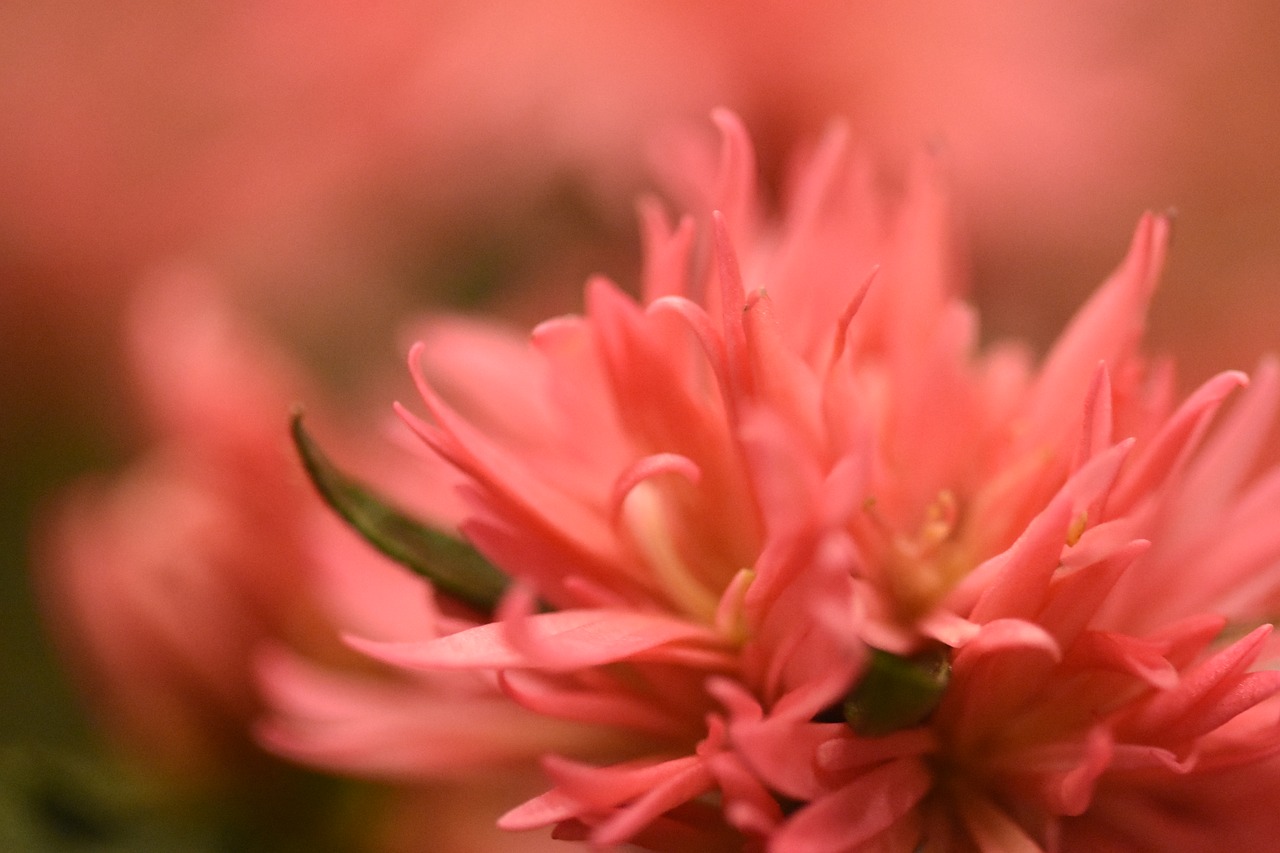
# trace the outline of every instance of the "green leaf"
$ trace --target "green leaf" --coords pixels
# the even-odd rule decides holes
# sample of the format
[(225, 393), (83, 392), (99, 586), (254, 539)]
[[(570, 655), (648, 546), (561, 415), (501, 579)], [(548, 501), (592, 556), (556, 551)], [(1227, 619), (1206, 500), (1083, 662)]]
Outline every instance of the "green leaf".
[(845, 721), (858, 734), (869, 737), (882, 736), (923, 723), (940, 702), (950, 677), (949, 655), (945, 648), (909, 657), (898, 656), (878, 649), (872, 649), (871, 659), (864, 675), (842, 704)]
[(470, 545), (418, 521), (357, 480), (345, 474), (333, 465), (304, 427), (302, 413), (298, 410), (292, 418), (291, 431), (294, 444), (311, 481), (326, 503), (367, 541), (384, 554), (430, 581), (439, 591), (469, 605), (490, 616), (510, 584), (509, 578), (491, 564)]

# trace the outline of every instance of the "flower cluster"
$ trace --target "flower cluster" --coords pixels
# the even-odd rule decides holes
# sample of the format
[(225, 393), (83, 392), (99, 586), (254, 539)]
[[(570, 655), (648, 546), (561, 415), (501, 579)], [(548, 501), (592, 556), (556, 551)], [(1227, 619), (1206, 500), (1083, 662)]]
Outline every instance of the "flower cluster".
[(1280, 822), (1258, 792), (1280, 792), (1280, 685), (1268, 623), (1280, 596), (1280, 472), (1254, 479), (1252, 470), (1280, 393), (1276, 366), (1268, 361), (1215, 429), (1210, 422), (1245, 376), (1222, 373), (1176, 405), (1172, 369), (1139, 353), (1144, 316), (1167, 247), (1168, 220), (1144, 216), (1123, 264), (1089, 301), (1039, 365), (1019, 346), (979, 346), (975, 315), (961, 300), (947, 244), (946, 206), (928, 164), (915, 171), (897, 201), (887, 203), (834, 129), (797, 172), (780, 217), (767, 217), (756, 196), (752, 147), (736, 118), (717, 113), (723, 144), (717, 172), (689, 181), (706, 189), (709, 218), (670, 221), (655, 202), (642, 205), (646, 260), (640, 301), (603, 278), (588, 283), (585, 314), (542, 323), (528, 341), (467, 323), (440, 323), (410, 355), (427, 418), (401, 411), (432, 452), (451, 467), (460, 505), (450, 524), (511, 581), (500, 601), (476, 605), (433, 638), (395, 642), (351, 636), (352, 646), (401, 669), (489, 673), (510, 700), (541, 715), (614, 731), (602, 762), (545, 757), (551, 788), (501, 818), (509, 830), (554, 826), (557, 837), (662, 849), (736, 849), (759, 842), (776, 851), (1203, 849), (1272, 837)]

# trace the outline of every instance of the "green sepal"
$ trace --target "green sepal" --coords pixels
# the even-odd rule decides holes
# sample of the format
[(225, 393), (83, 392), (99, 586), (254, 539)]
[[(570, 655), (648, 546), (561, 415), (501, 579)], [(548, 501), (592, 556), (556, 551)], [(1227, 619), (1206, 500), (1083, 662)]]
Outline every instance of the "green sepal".
[(398, 508), (364, 484), (340, 471), (326, 456), (304, 428), (302, 411), (295, 411), (291, 423), (292, 439), (310, 480), (326, 503), (358, 533), (379, 551), (431, 582), (437, 590), (491, 616), (510, 583), (510, 579), (467, 543), (422, 523)]
[(925, 721), (940, 703), (950, 677), (949, 655), (945, 648), (908, 657), (899, 656), (873, 648), (867, 669), (857, 684), (844, 701), (842, 708), (846, 722), (859, 736), (878, 737), (918, 725)]

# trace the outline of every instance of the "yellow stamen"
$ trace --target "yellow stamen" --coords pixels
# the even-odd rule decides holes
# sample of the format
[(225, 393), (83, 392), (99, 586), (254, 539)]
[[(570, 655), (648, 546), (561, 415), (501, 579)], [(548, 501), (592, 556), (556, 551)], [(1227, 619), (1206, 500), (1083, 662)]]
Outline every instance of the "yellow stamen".
[(1087, 510), (1082, 510), (1073, 520), (1068, 528), (1066, 542), (1069, 547), (1077, 544), (1086, 529), (1088, 522), (1088, 514)]
[(708, 624), (714, 619), (718, 598), (701, 583), (679, 555), (668, 507), (660, 488), (652, 482), (646, 481), (639, 484), (628, 493), (622, 504), (622, 519), (634, 543), (652, 569), (670, 600), (690, 616)]

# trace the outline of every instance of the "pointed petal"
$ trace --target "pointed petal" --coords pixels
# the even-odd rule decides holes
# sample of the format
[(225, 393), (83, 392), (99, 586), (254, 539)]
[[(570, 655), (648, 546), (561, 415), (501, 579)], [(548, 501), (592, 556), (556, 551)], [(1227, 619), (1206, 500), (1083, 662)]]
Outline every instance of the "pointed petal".
[(1230, 393), (1248, 382), (1247, 375), (1237, 371), (1228, 371), (1215, 377), (1204, 384), (1184, 402), (1151, 442), (1145, 445), (1122, 476), (1108, 499), (1106, 511), (1110, 515), (1119, 515), (1129, 512), (1141, 497), (1155, 492), (1186, 459), (1207, 426), (1209, 420)]
[(1148, 302), (1157, 282), (1167, 246), (1169, 225), (1165, 218), (1148, 213), (1140, 220), (1126, 258), (1118, 269), (1077, 314), (1051, 351), (1037, 380), (1027, 426), (1027, 437), (1034, 443), (1055, 446), (1053, 438), (1067, 424), (1075, 423), (1075, 415), (1100, 360), (1107, 362), (1113, 370), (1132, 352), (1144, 326)]
[(891, 826), (916, 806), (932, 786), (931, 775), (916, 761), (901, 760), (888, 763), (859, 776), (848, 785), (802, 809), (783, 825), (771, 840), (770, 849), (776, 853), (823, 853), (853, 850)]
[(487, 669), (536, 668), (551, 671), (565, 671), (631, 659), (653, 660), (679, 654), (674, 645), (692, 643), (714, 651), (718, 644), (715, 635), (705, 627), (669, 617), (635, 612), (596, 609), (588, 610), (567, 610), (526, 617), (527, 629), (549, 653), (533, 656), (512, 644), (504, 624), (490, 623), (423, 643), (377, 643), (354, 637), (345, 638), (353, 647), (385, 662), (416, 669)]

